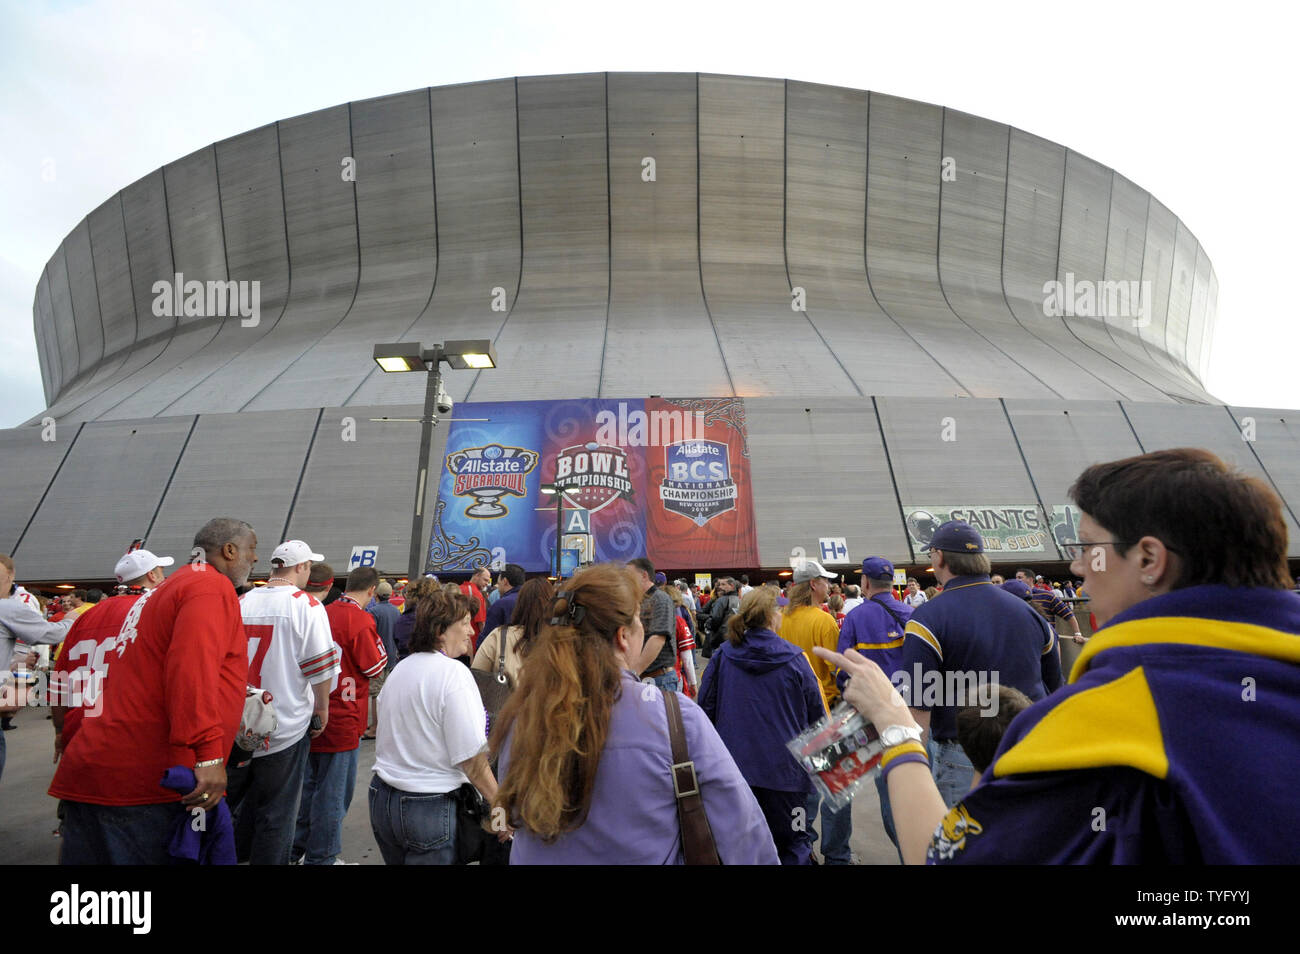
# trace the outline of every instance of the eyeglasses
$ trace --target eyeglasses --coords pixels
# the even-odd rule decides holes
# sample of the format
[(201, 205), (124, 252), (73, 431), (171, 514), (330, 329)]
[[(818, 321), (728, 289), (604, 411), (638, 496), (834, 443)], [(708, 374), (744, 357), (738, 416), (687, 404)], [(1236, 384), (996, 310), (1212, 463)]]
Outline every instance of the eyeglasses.
[(1081, 542), (1061, 544), (1061, 548), (1066, 557), (1072, 561), (1081, 557), (1085, 552), (1094, 547), (1105, 546), (1118, 546), (1122, 544), (1122, 541), (1098, 541), (1085, 543)]

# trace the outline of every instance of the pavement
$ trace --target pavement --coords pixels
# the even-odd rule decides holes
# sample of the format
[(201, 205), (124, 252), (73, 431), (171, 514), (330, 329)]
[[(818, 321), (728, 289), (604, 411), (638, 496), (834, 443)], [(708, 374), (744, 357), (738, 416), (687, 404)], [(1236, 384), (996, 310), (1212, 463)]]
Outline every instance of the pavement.
[[(17, 728), (4, 733), (8, 756), (0, 784), (0, 842), (4, 864), (56, 864), (60, 839), (56, 834), (55, 800), (45, 793), (53, 774), (53, 731), (44, 709), (33, 708), (20, 711), (14, 718)], [(373, 741), (362, 741), (354, 800), (343, 825), (342, 859), (363, 864), (383, 864), (370, 828), (367, 793), (375, 756)], [(878, 798), (874, 784), (866, 785), (853, 803), (853, 833), (850, 845), (860, 864), (899, 864), (896, 851), (885, 835), (880, 821)]]

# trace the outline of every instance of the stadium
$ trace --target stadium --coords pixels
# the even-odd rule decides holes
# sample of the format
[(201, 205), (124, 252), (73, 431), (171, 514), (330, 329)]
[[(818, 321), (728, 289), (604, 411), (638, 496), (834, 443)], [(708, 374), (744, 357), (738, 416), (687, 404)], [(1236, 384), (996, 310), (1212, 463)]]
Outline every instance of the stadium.
[[(542, 570), (558, 533), (543, 486), (569, 467), (598, 469), (560, 496), (592, 516), (593, 558), (623, 558), (643, 549), (668, 570), (785, 570), (800, 551), (845, 568), (871, 553), (917, 568), (936, 523), (959, 515), (984, 530), (995, 564), (1064, 566), (1060, 544), (1073, 538), (1068, 486), (1088, 464), (1168, 447), (1202, 446), (1271, 484), (1286, 502), (1291, 558), (1300, 558), (1300, 412), (1224, 405), (1205, 390), (1218, 287), (1210, 256), (1176, 214), (1138, 184), (1067, 147), (991, 120), (895, 96), (777, 79), (699, 74), (601, 73), (513, 78), (410, 91), (280, 120), (176, 159), (91, 209), (49, 259), (35, 293), (34, 323), (48, 410), (0, 436), (7, 486), (0, 508), (0, 549), (14, 555), (22, 582), (101, 581), (133, 539), (183, 560), (202, 521), (225, 513), (251, 522), (266, 551), (281, 539), (303, 538), (341, 569), (357, 547), (373, 550), (382, 572), (405, 575), (417, 485), (427, 568), (458, 573), (503, 557)], [(427, 375), (383, 373), (372, 358), (376, 344), (483, 341), (492, 341), (496, 367), (447, 369), (442, 380), (453, 408), (433, 431), (429, 481), (416, 477)], [(637, 439), (636, 414), (659, 425)], [(511, 481), (486, 482), (488, 469), (508, 469)], [(505, 533), (509, 510), (524, 522)]]

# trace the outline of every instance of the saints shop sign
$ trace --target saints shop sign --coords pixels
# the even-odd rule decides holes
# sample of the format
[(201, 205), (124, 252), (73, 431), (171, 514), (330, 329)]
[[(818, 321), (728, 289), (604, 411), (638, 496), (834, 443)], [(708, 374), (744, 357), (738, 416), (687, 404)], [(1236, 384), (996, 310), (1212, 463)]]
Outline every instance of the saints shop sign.
[[(426, 571), (466, 571), (481, 566), (513, 562), (532, 572), (550, 569), (559, 509), (588, 511), (595, 561), (625, 561), (644, 554), (663, 568), (758, 565), (744, 401), (736, 398), (645, 399), (478, 403), (460, 406), (450, 428), (426, 564)], [(559, 494), (542, 494), (543, 485), (558, 488)]]

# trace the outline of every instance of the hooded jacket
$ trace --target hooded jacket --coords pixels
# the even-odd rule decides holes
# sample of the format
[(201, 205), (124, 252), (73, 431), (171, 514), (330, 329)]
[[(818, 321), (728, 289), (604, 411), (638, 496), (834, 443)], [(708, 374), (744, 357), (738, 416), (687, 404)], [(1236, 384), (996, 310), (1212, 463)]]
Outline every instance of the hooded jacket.
[(749, 786), (789, 792), (811, 792), (810, 781), (785, 744), (826, 714), (818, 682), (802, 651), (769, 629), (747, 630), (739, 647), (727, 641), (713, 654), (700, 687), (699, 703), (717, 729)]
[(1082, 649), (1068, 687), (1031, 707), (1013, 720), (979, 786), (944, 818), (927, 852), (929, 863), (1247, 864), (1300, 862), (1300, 844), (1285, 834), (1293, 823), (1300, 784), (1300, 597), (1283, 590), (1203, 585), (1149, 598), (1118, 615)]

